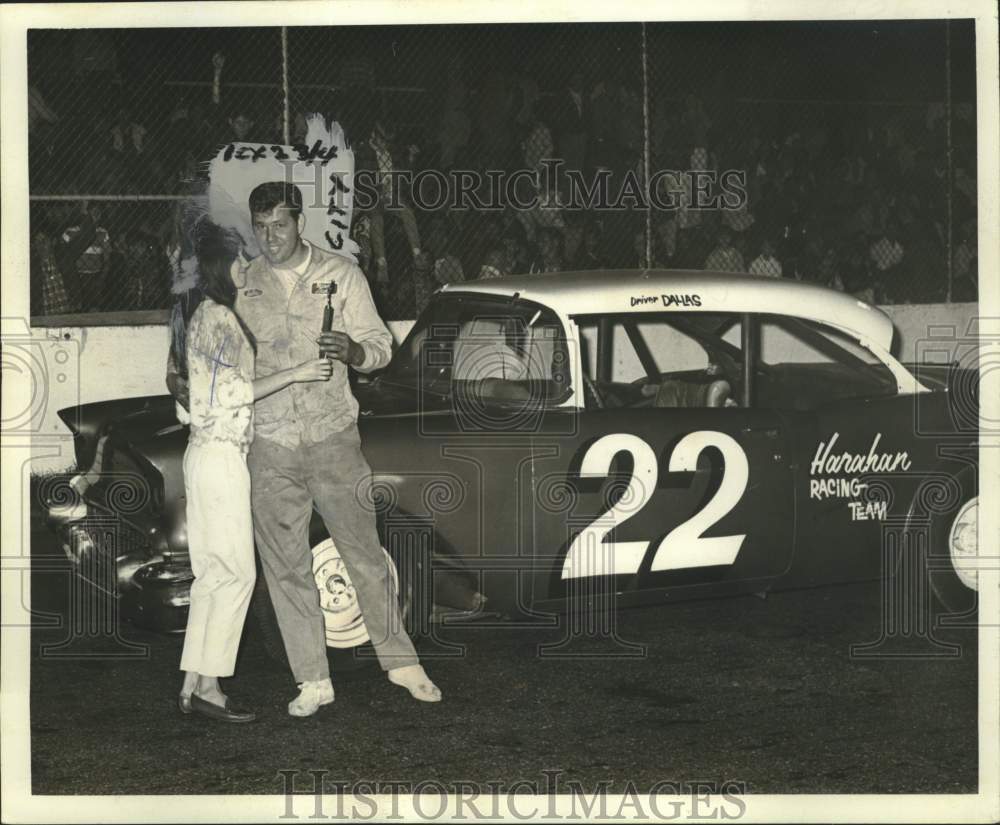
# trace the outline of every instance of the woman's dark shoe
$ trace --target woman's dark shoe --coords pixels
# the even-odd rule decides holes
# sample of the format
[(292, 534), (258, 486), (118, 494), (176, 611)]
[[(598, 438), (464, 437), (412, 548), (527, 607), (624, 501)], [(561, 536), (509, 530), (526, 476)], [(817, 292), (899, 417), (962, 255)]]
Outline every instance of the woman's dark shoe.
[(232, 706), (228, 697), (224, 706), (217, 705), (203, 699), (196, 695), (191, 695), (190, 700), (191, 710), (202, 715), (222, 721), (236, 723), (245, 723), (255, 721), (256, 717), (255, 713), (238, 709)]
[(186, 714), (192, 714), (191, 694), (184, 694), (182, 693), (178, 695), (178, 707), (181, 713)]

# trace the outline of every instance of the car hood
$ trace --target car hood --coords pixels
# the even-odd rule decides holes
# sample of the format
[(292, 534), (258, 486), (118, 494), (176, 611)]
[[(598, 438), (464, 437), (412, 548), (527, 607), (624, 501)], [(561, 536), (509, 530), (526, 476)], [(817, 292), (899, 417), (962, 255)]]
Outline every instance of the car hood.
[(380, 417), (412, 415), (420, 411), (425, 412), (449, 409), (447, 400), (435, 394), (411, 387), (395, 384), (385, 379), (377, 379), (369, 383), (358, 383), (352, 388), (359, 405), (359, 415), (363, 417)]

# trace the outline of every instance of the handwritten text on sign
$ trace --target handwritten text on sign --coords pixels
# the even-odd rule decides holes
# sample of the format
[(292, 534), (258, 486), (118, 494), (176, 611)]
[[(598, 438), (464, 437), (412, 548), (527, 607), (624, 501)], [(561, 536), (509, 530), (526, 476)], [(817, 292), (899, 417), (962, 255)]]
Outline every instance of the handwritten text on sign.
[(296, 184), (302, 193), (305, 224), (302, 235), (309, 242), (356, 261), (357, 244), (349, 238), (353, 200), (354, 153), (346, 145), (342, 129), (333, 121), (328, 128), (322, 115), (314, 114), (307, 119), (307, 133), (305, 144), (292, 145), (233, 143), (223, 147), (209, 165), (209, 208), (212, 219), (219, 224), (237, 229), (245, 240), (252, 255), (259, 252), (252, 232), (248, 204), (250, 192), (259, 184), (270, 181), (284, 181)]

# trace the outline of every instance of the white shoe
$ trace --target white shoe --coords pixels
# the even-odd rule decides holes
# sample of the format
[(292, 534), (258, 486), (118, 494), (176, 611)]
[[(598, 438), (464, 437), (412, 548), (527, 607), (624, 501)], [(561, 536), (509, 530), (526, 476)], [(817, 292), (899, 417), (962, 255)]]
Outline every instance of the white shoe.
[(390, 682), (407, 688), (414, 698), (426, 702), (438, 702), (442, 700), (442, 695), (440, 690), (429, 678), (420, 664), (390, 669), (387, 675)]
[(331, 681), (328, 677), (328, 679), (304, 682), (299, 685), (300, 693), (298, 697), (290, 702), (288, 706), (288, 711), (290, 715), (298, 717), (308, 717), (314, 715), (321, 706), (334, 702), (334, 691)]

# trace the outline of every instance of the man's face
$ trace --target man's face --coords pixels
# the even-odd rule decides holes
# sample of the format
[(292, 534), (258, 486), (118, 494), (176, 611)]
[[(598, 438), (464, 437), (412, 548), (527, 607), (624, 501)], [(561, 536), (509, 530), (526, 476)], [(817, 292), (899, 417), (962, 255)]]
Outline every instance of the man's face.
[(299, 248), (301, 231), (304, 225), (304, 218), (300, 214), (297, 220), (286, 206), (279, 205), (271, 213), (254, 213), (253, 218), (253, 229), (262, 253), (266, 260), (272, 265), (280, 266), (293, 257)]
[(249, 134), (254, 125), (254, 121), (245, 115), (240, 114), (230, 120), (230, 124), (233, 130), (234, 135), (238, 141), (243, 141), (247, 140)]

